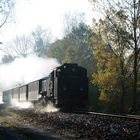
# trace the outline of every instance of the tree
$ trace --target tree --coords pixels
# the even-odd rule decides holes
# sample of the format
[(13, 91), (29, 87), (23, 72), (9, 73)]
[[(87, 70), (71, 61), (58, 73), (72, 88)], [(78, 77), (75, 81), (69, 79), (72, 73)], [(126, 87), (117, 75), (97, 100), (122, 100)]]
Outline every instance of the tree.
[(28, 37), (24, 35), (23, 35), (19, 37), (17, 36), (13, 42), (8, 44), (8, 46), (3, 50), (7, 53), (5, 54), (8, 54), (13, 57), (26, 57), (29, 53), (33, 52), (33, 41), (31, 37)]
[[(119, 108), (119, 102), (120, 98), (122, 95), (121, 84), (120, 80), (121, 78), (119, 58), (115, 55), (107, 44), (105, 44), (100, 38), (100, 43), (99, 41), (94, 51), (94, 55), (96, 60), (97, 60), (97, 72), (93, 74), (92, 84), (93, 82), (93, 84), (98, 86), (100, 89), (101, 95), (100, 93), (100, 98), (99, 98), (101, 102), (103, 102), (105, 106), (103, 107), (105, 111), (117, 112), (117, 111)], [(121, 105), (121, 110), (122, 108), (122, 103)], [(123, 106), (124, 108), (124, 105)], [(122, 110), (121, 111), (122, 113)]]
[(66, 51), (66, 55), (64, 61), (64, 62), (69, 63), (73, 63), (78, 62), (78, 57), (77, 56), (78, 50), (75, 46), (71, 45), (73, 46), (67, 48)]
[(35, 29), (36, 30), (32, 32), (32, 34), (34, 41), (34, 52), (39, 56), (46, 54), (46, 52), (48, 48), (51, 41), (51, 36), (49, 32), (45, 30), (40, 26), (39, 26)]
[[(100, 0), (102, 1), (97, 0), (95, 1), (91, 0), (94, 4), (95, 8), (99, 8), (101, 13), (102, 11), (102, 21), (108, 21), (104, 23), (105, 27), (107, 27), (106, 33), (107, 37), (106, 38), (102, 37), (106, 44), (109, 44), (114, 53), (117, 48), (118, 51), (121, 46), (122, 54), (119, 50), (119, 55), (118, 53), (117, 56), (122, 55), (120, 60), (120, 66), (123, 71), (122, 72), (123, 77), (125, 77), (125, 70), (124, 68), (129, 64), (131, 67), (129, 72), (130, 72), (132, 68), (132, 74), (129, 74), (132, 76), (133, 80), (133, 102), (131, 112), (136, 112), (137, 105), (138, 89), (138, 76), (139, 66), (138, 68), (140, 53), (140, 1), (138, 0), (124, 0), (114, 1), (104, 0), (106, 1)], [(130, 56), (126, 58), (126, 53), (123, 52), (127, 50), (127, 54)], [(119, 21), (115, 20), (119, 18)], [(107, 40), (105, 39), (110, 36)], [(124, 85), (124, 80), (122, 82)], [(122, 88), (125, 89), (125, 88), (126, 87)]]
[[(118, 61), (118, 63), (119, 67), (114, 65), (114, 66), (119, 68), (117, 68), (119, 71), (119, 82), (118, 89), (119, 87), (121, 89), (120, 110), (122, 114), (124, 111), (124, 98), (126, 93), (126, 89), (128, 88), (127, 82), (125, 82), (129, 79), (127, 78), (131, 75), (128, 73), (130, 70), (130, 58), (129, 60), (130, 55), (128, 55), (128, 51), (130, 50), (129, 44), (129, 40), (128, 39), (130, 34), (127, 31), (125, 26), (124, 25), (124, 20), (122, 17), (122, 11), (118, 11), (120, 12), (116, 12), (113, 17), (115, 18), (109, 20), (107, 16), (104, 20), (100, 20), (98, 24), (98, 31), (100, 35), (108, 47), (108, 51), (109, 49), (115, 56)], [(116, 26), (116, 28), (114, 28), (114, 24), (116, 24)], [(96, 23), (96, 27), (97, 29), (97, 25)], [(120, 15), (121, 13), (121, 17)], [(116, 23), (118, 23), (117, 25)], [(99, 57), (98, 59), (100, 59)], [(112, 76), (113, 78), (113, 75)]]
[(66, 36), (71, 33), (73, 28), (78, 28), (81, 23), (85, 24), (83, 23), (85, 23), (85, 19), (84, 15), (85, 17), (84, 13), (81, 13), (75, 12), (73, 13), (66, 13), (64, 17), (64, 35)]
[(14, 8), (15, 2), (15, 0), (1, 0), (0, 3), (0, 28), (2, 28), (5, 23), (6, 23), (8, 18), (12, 12)]
[[(68, 35), (67, 36), (68, 40), (74, 45), (77, 50), (77, 53), (75, 55), (77, 56), (77, 60), (76, 63), (85, 67), (89, 70), (89, 74), (91, 71), (91, 64), (92, 66), (94, 65), (95, 67), (95, 62), (93, 56), (93, 51), (91, 47), (90, 48), (90, 44), (89, 42), (91, 37), (95, 35), (94, 34), (91, 29), (90, 27), (83, 23), (82, 23), (77, 27), (73, 27), (71, 33)], [(92, 69), (93, 71), (93, 66)]]
[(4, 64), (11, 63), (14, 59), (15, 58), (10, 55), (4, 55), (2, 59), (2, 63)]
[(63, 64), (65, 59), (66, 53), (67, 48), (68, 48), (72, 45), (70, 41), (66, 38), (64, 38), (60, 40), (56, 40), (54, 43), (50, 44), (50, 46), (47, 52), (47, 56), (50, 57), (55, 58), (59, 61), (58, 62), (62, 64), (62, 62)]
[(95, 66), (95, 62), (93, 56), (92, 48), (90, 46), (89, 41), (91, 37), (93, 34), (91, 29), (90, 28), (90, 27), (83, 23), (82, 23), (77, 27), (73, 27), (70, 33), (62, 39), (57, 41), (50, 45), (48, 52), (48, 56), (57, 58), (60, 63), (68, 62), (77, 63), (82, 66), (86, 67), (88, 70), (90, 76), (91, 76), (91, 72), (93, 72), (94, 67), (92, 66)]

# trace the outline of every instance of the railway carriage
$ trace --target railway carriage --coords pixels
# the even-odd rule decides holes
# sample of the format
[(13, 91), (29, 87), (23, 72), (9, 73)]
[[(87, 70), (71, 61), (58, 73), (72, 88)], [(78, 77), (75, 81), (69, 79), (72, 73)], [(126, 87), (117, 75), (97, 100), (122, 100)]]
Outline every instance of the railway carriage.
[(3, 101), (6, 105), (7, 104), (11, 104), (12, 96), (12, 90), (11, 89), (9, 90), (3, 91), (3, 97), (2, 95)]
[(11, 89), (12, 99), (13, 101), (18, 102), (19, 100), (19, 88), (21, 87), (17, 87), (13, 89)]
[(28, 101), (34, 101), (38, 100), (40, 91), (40, 80), (39, 80), (32, 82), (28, 84)]
[(28, 99), (28, 85), (24, 85), (20, 87), (19, 88), (19, 101), (23, 102), (21, 101), (27, 101)]

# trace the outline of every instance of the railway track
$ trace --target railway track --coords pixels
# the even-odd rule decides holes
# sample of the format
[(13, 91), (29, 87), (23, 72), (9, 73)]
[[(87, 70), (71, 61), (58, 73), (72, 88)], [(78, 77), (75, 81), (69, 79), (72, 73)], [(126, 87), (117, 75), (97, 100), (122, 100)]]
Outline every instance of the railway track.
[(124, 114), (125, 115), (111, 114), (104, 113), (92, 112), (86, 112), (80, 111), (76, 111), (73, 113), (84, 114), (91, 115), (102, 116), (116, 118), (127, 119), (136, 120), (140, 120), (140, 116), (138, 115)]
[(92, 112), (88, 112), (88, 114), (100, 115), (110, 117), (114, 117), (118, 118), (129, 119), (140, 120), (140, 116), (138, 115), (133, 115), (127, 114), (123, 115), (109, 114), (102, 113)]

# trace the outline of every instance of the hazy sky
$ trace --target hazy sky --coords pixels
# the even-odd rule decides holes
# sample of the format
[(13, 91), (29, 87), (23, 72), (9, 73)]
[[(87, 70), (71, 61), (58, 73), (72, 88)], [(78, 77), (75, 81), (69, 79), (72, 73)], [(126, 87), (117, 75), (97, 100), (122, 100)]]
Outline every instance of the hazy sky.
[(47, 29), (52, 33), (54, 37), (60, 37), (62, 36), (63, 28), (64, 17), (65, 13), (75, 13), (73, 12), (85, 13), (86, 22), (91, 25), (92, 21), (93, 15), (92, 7), (88, 0), (16, 0), (15, 15), (15, 19), (16, 23), (12, 24), (8, 24), (2, 28), (1, 33), (1, 39), (5, 42), (8, 40), (12, 39), (16, 34), (20, 34), (29, 33), (38, 25), (40, 25)]

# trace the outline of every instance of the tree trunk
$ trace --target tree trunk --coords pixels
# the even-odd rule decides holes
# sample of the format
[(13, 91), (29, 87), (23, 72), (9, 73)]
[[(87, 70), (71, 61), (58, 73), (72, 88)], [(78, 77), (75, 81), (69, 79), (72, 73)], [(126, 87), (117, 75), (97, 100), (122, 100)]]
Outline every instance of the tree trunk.
[(124, 99), (126, 92), (125, 86), (126, 88), (125, 83), (125, 71), (123, 62), (125, 61), (121, 61), (120, 63), (121, 71), (121, 77), (122, 75), (121, 80), (121, 84), (122, 92), (120, 106), (120, 113), (122, 113), (123, 115), (124, 111)]
[(120, 109), (120, 113), (122, 113), (123, 115), (124, 111), (124, 97), (126, 92), (125, 89), (124, 83), (122, 81), (122, 91), (121, 100)]
[(138, 40), (137, 35), (137, 28), (138, 24), (137, 26), (137, 19), (138, 21), (137, 17), (138, 19), (136, 9), (137, 9), (136, 4), (136, 0), (133, 1), (134, 9), (134, 22), (133, 26), (134, 36), (134, 67), (133, 68), (134, 76), (133, 91), (133, 97), (132, 112), (131, 113), (135, 114), (136, 112), (137, 98), (137, 89), (138, 75), (138, 49), (137, 38)]
[(138, 57), (137, 56), (137, 52), (135, 49), (134, 58), (134, 78), (133, 91), (133, 98), (132, 111), (131, 113), (135, 114), (136, 112), (137, 96), (137, 84), (138, 78), (137, 65), (138, 65), (137, 62)]

